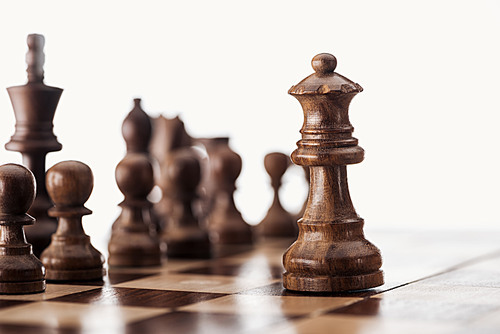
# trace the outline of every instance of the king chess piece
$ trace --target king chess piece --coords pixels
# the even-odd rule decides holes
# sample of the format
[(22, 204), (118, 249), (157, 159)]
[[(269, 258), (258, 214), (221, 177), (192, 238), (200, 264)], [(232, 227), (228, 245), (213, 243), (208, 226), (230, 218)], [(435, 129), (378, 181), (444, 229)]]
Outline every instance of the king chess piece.
[(336, 58), (329, 54), (319, 54), (312, 59), (312, 66), (316, 72), (288, 90), (290, 94), (299, 100), (304, 112), (304, 124), (301, 131), (303, 137), (297, 144), (298, 148), (292, 153), (292, 161), (299, 165), (310, 167), (310, 193), (303, 218), (298, 221), (299, 229), (298, 239), (285, 253), (283, 257), (284, 267), (286, 271), (283, 275), (283, 284), (286, 289), (307, 292), (334, 292), (365, 289), (383, 285), (382, 261), (379, 249), (365, 239), (363, 229), (364, 220), (357, 215), (350, 198), (347, 180), (346, 165), (360, 163), (364, 157), (364, 150), (358, 146), (358, 140), (352, 136), (353, 129), (348, 116), (348, 107), (353, 97), (363, 90), (361, 86), (334, 72), (337, 64)]
[(47, 172), (46, 181), (49, 194), (55, 206), (49, 210), (49, 216), (58, 217), (58, 229), (52, 236), (52, 242), (43, 252), (40, 258), (46, 269), (46, 279), (57, 281), (101, 280), (106, 273), (103, 268), (104, 256), (92, 246), (89, 236), (85, 234), (82, 224), (82, 216), (93, 213), (83, 205), (89, 198), (93, 188), (93, 177), (91, 169), (85, 164), (77, 161), (63, 161), (50, 168)]
[(265, 168), (271, 179), (271, 183), (274, 193), (273, 202), (264, 219), (257, 225), (256, 230), (258, 235), (264, 237), (297, 237), (298, 228), (295, 220), (293, 216), (283, 208), (279, 198), (279, 192), (282, 182), (282, 178), (291, 163), (290, 158), (285, 154), (277, 152), (266, 154), (264, 161)]
[(29, 170), (22, 166), (14, 164), (7, 164), (0, 167), (0, 294), (23, 294), (41, 292), (45, 291), (45, 269), (40, 261), (34, 256), (31, 245), (26, 242), (23, 226), (33, 224), (35, 219), (26, 213), (35, 198), (36, 188), (34, 175)]
[(58, 141), (53, 132), (53, 119), (63, 89), (48, 86), (44, 84), (44, 72), (43, 68), (45, 57), (43, 51), (44, 43), (44, 36), (33, 34), (28, 36), (27, 41), (29, 49), (26, 56), (28, 81), (25, 85), (7, 88), (13, 107), (16, 121), (15, 132), (11, 139), (5, 146), (7, 150), (21, 152), (23, 157), (23, 164), (31, 170), (35, 176), (37, 187), (37, 192), (35, 200), (28, 213), (36, 218), (36, 224), (27, 227), (25, 231), (28, 240), (33, 246), (34, 253), (38, 256), (50, 243), (52, 234), (57, 230), (57, 220), (49, 216), (47, 212), (52, 205), (47, 193), (45, 183), (45, 159), (47, 153), (61, 150), (62, 146)]

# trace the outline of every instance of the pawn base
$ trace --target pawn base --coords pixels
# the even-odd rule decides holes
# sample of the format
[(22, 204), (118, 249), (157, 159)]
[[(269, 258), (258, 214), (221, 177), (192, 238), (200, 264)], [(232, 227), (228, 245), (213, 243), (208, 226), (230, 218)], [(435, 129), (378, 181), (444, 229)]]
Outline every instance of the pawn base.
[(283, 274), (283, 287), (288, 290), (308, 292), (338, 292), (368, 289), (382, 285), (384, 282), (382, 270), (376, 272), (362, 275), (348, 276), (301, 276), (287, 272)]
[(161, 265), (161, 257), (160, 253), (156, 254), (139, 254), (141, 255), (133, 254), (113, 254), (109, 256), (108, 263), (110, 267), (153, 267)]
[(45, 291), (46, 285), (46, 280), (38, 280), (40, 281), (16, 282), (0, 282), (0, 294), (25, 294), (40, 293)]
[(45, 275), (46, 280), (55, 281), (72, 281), (101, 280), (106, 274), (106, 270), (103, 268), (94, 268), (78, 270), (54, 270), (46, 267), (46, 277)]

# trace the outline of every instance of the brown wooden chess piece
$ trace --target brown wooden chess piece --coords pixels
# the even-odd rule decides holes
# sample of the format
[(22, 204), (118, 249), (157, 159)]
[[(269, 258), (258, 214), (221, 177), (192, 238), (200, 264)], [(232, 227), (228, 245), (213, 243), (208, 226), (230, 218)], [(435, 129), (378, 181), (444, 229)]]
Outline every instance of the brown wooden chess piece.
[[(151, 158), (149, 147), (152, 135), (152, 123), (150, 118), (146, 112), (142, 109), (140, 97), (139, 98), (134, 99), (134, 106), (122, 123), (122, 134), (126, 144), (127, 154), (134, 153), (140, 153), (144, 154), (149, 158)], [(151, 222), (151, 227), (157, 231), (157, 232), (161, 230), (163, 224), (160, 218), (151, 206), (150, 210)], [(113, 223), (113, 229), (117, 223)]]
[(285, 154), (277, 152), (266, 154), (264, 161), (265, 168), (271, 179), (271, 183), (274, 193), (273, 202), (265, 217), (256, 227), (256, 231), (259, 236), (266, 237), (296, 237), (298, 233), (298, 228), (294, 217), (282, 207), (279, 197), (279, 190), (281, 186), (282, 177), (290, 165), (291, 163), (290, 158)]
[(109, 255), (108, 264), (111, 266), (156, 266), (161, 264), (161, 256), (159, 240), (153, 230), (150, 229), (150, 218), (149, 214), (151, 205), (147, 198), (154, 185), (153, 169), (149, 160), (144, 154), (134, 153), (126, 155), (116, 167), (116, 181), (120, 191), (124, 194), (125, 200), (120, 204), (122, 211), (116, 225), (112, 230), (111, 238), (108, 245)]
[(55, 165), (48, 170), (46, 176), (47, 190), (55, 206), (49, 210), (49, 216), (58, 217), (58, 229), (52, 236), (52, 242), (43, 252), (40, 258), (46, 269), (46, 280), (63, 281), (99, 280), (106, 274), (103, 268), (104, 256), (92, 246), (89, 236), (85, 234), (82, 224), (82, 216), (93, 213), (83, 205), (88, 200), (93, 188), (93, 177), (91, 169), (85, 164), (77, 161), (64, 161)]
[(302, 138), (297, 144), (298, 148), (292, 154), (293, 163), (310, 167), (311, 182), (308, 203), (303, 217), (299, 222), (299, 239), (284, 253), (283, 262), (286, 271), (283, 275), (283, 284), (286, 289), (311, 292), (345, 291), (372, 288), (383, 284), (383, 273), (380, 269), (382, 262), (380, 251), (364, 237), (363, 228), (364, 220), (357, 215), (350, 198), (347, 180), (346, 165), (360, 163), (364, 157), (364, 150), (357, 145), (359, 140), (351, 136), (353, 129), (348, 116), (348, 107), (353, 97), (363, 90), (361, 86), (334, 72), (337, 62), (335, 57), (329, 54), (319, 54), (312, 59), (312, 66), (316, 72), (288, 90), (290, 94), (299, 100), (304, 111), (304, 124), (301, 130)]
[(229, 148), (229, 137), (224, 140), (219, 140), (215, 146), (210, 148), (209, 153), (210, 188), (213, 195), (214, 204), (211, 212), (207, 220), (207, 224), (211, 242), (219, 244), (247, 244), (252, 243), (252, 234), (250, 226), (243, 219), (240, 212), (236, 208), (233, 195), (236, 188), (235, 183), (242, 169), (242, 161), (240, 156)]
[(36, 224), (26, 227), (25, 231), (28, 241), (32, 244), (34, 253), (38, 256), (49, 245), (51, 238), (57, 227), (57, 219), (48, 216), (47, 210), (52, 206), (46, 190), (45, 181), (45, 158), (47, 153), (61, 150), (62, 146), (58, 141), (53, 132), (53, 118), (63, 89), (44, 85), (44, 72), (43, 68), (45, 57), (43, 52), (44, 42), (44, 36), (33, 34), (28, 36), (27, 41), (29, 49), (26, 56), (27, 65), (28, 81), (25, 85), (7, 88), (15, 114), (16, 122), (16, 130), (10, 141), (5, 146), (7, 150), (22, 152), (23, 164), (34, 173), (37, 185), (37, 194), (35, 200), (28, 213), (36, 218)]
[(167, 256), (172, 257), (201, 258), (210, 257), (211, 250), (209, 237), (207, 232), (201, 229), (198, 219), (193, 215), (193, 203), (197, 197), (197, 187), (201, 178), (201, 172), (200, 163), (196, 154), (190, 147), (173, 152), (165, 161), (166, 167), (163, 174), (166, 186), (164, 190), (169, 192), (168, 196), (172, 199), (172, 208), (165, 228), (160, 238), (167, 244)]
[(15, 164), (7, 164), (0, 167), (0, 294), (23, 294), (41, 292), (45, 291), (45, 269), (40, 261), (34, 256), (31, 245), (26, 242), (23, 226), (33, 224), (35, 219), (26, 213), (33, 202), (36, 192), (36, 185), (34, 175), (25, 167)]

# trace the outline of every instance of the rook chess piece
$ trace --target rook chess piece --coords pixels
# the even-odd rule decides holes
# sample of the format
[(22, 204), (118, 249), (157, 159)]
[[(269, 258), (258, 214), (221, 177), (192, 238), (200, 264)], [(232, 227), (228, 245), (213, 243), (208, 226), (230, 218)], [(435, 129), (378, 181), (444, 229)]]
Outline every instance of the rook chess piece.
[(380, 251), (364, 237), (363, 228), (364, 220), (357, 215), (350, 198), (347, 180), (346, 165), (360, 163), (364, 157), (364, 150), (357, 145), (359, 140), (351, 136), (353, 129), (348, 116), (348, 107), (353, 97), (362, 90), (361, 86), (334, 72), (337, 62), (335, 57), (329, 54), (319, 54), (312, 59), (312, 66), (316, 72), (288, 90), (290, 94), (299, 100), (304, 112), (304, 124), (301, 130), (302, 138), (297, 144), (298, 148), (292, 154), (293, 163), (310, 167), (310, 193), (303, 218), (298, 221), (299, 229), (298, 239), (285, 253), (283, 259), (284, 267), (286, 271), (283, 275), (283, 284), (286, 289), (298, 291), (318, 292), (358, 290), (375, 287), (383, 284), (383, 275), (380, 269), (382, 263)]
[(43, 65), (44, 61), (44, 36), (32, 34), (27, 39), (29, 49), (26, 58), (27, 63), (28, 83), (24, 85), (7, 88), (15, 114), (16, 122), (16, 130), (10, 141), (5, 146), (7, 150), (22, 152), (23, 164), (33, 172), (37, 185), (37, 194), (35, 200), (28, 213), (36, 218), (36, 223), (26, 228), (27, 239), (33, 246), (34, 253), (38, 256), (49, 245), (51, 238), (57, 227), (57, 219), (48, 216), (47, 210), (52, 206), (46, 190), (45, 181), (45, 158), (47, 153), (61, 150), (62, 146), (58, 141), (53, 132), (53, 118), (63, 89), (48, 86), (43, 83), (44, 75)]
[(217, 145), (215, 145), (208, 151), (209, 157), (209, 168), (210, 176), (209, 178), (211, 193), (213, 197), (213, 207), (207, 220), (207, 224), (211, 241), (220, 244), (247, 244), (252, 243), (252, 234), (250, 226), (244, 221), (240, 213), (235, 206), (233, 194), (236, 189), (235, 183), (242, 169), (242, 162), (241, 157), (230, 148), (228, 144), (229, 138), (220, 139)]
[(149, 160), (144, 154), (132, 153), (125, 156), (116, 168), (116, 181), (120, 191), (124, 194), (125, 200), (120, 204), (122, 211), (112, 232), (108, 247), (109, 251), (109, 257), (108, 262), (110, 266), (156, 266), (161, 264), (161, 256), (159, 240), (154, 232), (149, 228), (150, 224), (150, 217), (149, 215), (151, 204), (146, 198), (154, 186), (153, 169)]
[(271, 184), (274, 191), (274, 195), (273, 202), (264, 219), (257, 225), (256, 230), (259, 235), (265, 237), (297, 237), (298, 228), (295, 219), (282, 206), (279, 197), (279, 190), (281, 186), (282, 177), (291, 163), (290, 158), (285, 154), (277, 152), (266, 154), (264, 161), (265, 168), (271, 179)]
[(93, 177), (91, 169), (85, 164), (77, 161), (64, 161), (55, 165), (48, 170), (46, 176), (47, 190), (55, 206), (49, 210), (49, 215), (59, 218), (57, 231), (52, 236), (52, 242), (44, 251), (41, 256), (41, 260), (46, 268), (46, 279), (55, 281), (96, 280), (101, 279), (106, 274), (103, 268), (104, 256), (92, 246), (89, 236), (85, 234), (82, 225), (82, 216), (93, 213), (83, 205), (88, 200), (93, 188)]
[(201, 258), (210, 257), (210, 244), (208, 233), (200, 228), (198, 219), (193, 215), (193, 202), (197, 197), (197, 187), (201, 178), (201, 172), (200, 163), (196, 154), (191, 148), (185, 148), (174, 152), (166, 158), (163, 176), (166, 180), (165, 191), (169, 192), (168, 196), (172, 199), (172, 208), (165, 229), (160, 237), (167, 244), (167, 253), (168, 257), (178, 257)]
[(7, 164), (0, 167), (0, 294), (21, 294), (41, 292), (45, 291), (45, 269), (40, 261), (34, 256), (31, 245), (26, 242), (23, 225), (33, 224), (34, 218), (26, 214), (35, 197), (36, 188), (34, 175), (25, 167), (14, 164)]

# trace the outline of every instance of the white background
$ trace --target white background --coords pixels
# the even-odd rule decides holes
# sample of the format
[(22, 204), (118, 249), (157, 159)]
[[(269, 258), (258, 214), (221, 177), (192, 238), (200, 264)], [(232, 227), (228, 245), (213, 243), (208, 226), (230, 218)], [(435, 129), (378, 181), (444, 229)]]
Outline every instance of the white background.
[[(242, 156), (244, 165), (236, 194), (237, 204), (246, 219), (253, 225), (263, 218), (271, 201), (268, 178), (263, 167), (263, 156), (270, 151), (292, 152), (298, 139), (303, 115), (299, 104), (286, 90), (313, 72), (309, 62), (316, 53), (331, 52), (338, 58), (337, 71), (363, 86), (365, 90), (352, 101), (350, 113), (355, 135), (366, 152), (365, 162), (348, 168), (351, 195), (357, 211), (365, 220), (368, 228), (499, 229), (500, 225), (498, 210), (500, 181), (500, 132), (500, 64), (500, 2), (496, 1), (182, 1), (5, 1), (0, 7), (0, 144), (7, 143), (14, 131), (14, 116), (5, 87), (25, 83), (26, 34), (39, 33), (46, 36), (45, 83), (65, 89), (55, 116), (55, 133), (63, 146), (63, 151), (48, 154), (47, 167), (66, 159), (82, 160), (93, 169), (95, 180), (94, 192), (86, 205), (95, 212), (84, 220), (84, 226), (93, 239), (105, 240), (111, 224), (119, 212), (117, 205), (122, 199), (114, 180), (114, 168), (126, 152), (121, 133), (121, 122), (131, 108), (133, 97), (143, 97), (143, 108), (152, 115), (181, 116), (192, 136), (230, 136), (232, 148)], [(295, 168), (286, 177), (287, 183), (282, 193), (285, 206), (292, 211), (298, 210), (305, 196), (305, 186), (301, 169)], [(0, 163), (21, 162), (20, 153), (0, 150)]]

